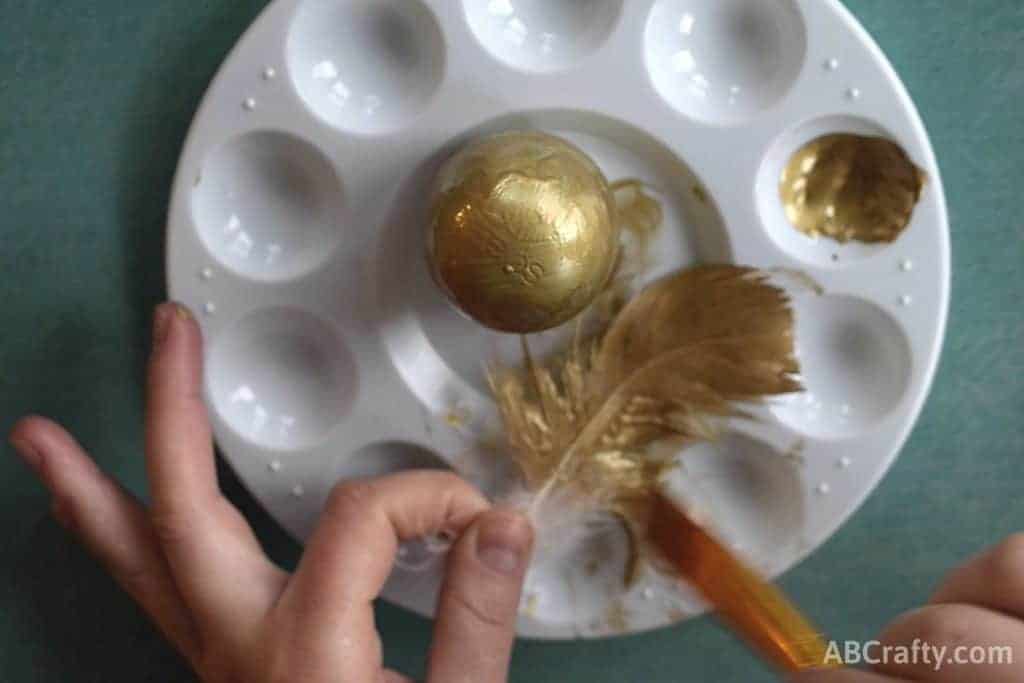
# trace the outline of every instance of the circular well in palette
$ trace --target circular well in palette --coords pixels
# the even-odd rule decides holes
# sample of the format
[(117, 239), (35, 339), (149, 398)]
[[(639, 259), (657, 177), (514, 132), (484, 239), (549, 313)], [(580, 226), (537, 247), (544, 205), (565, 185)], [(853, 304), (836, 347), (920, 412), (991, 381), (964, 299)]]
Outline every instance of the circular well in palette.
[(208, 155), (192, 190), (192, 216), (204, 244), (211, 254), (228, 269), (253, 280), (276, 281), (293, 279), (314, 271), (328, 261), (341, 239), (344, 210), (344, 192), (339, 178), (327, 157), (313, 145), (291, 134), (274, 131), (256, 131), (247, 133), (223, 143)]
[(212, 345), (207, 363), (207, 385), (213, 408), (242, 437), (260, 446), (274, 450), (296, 451), (315, 446), (324, 441), (335, 427), (344, 420), (358, 392), (358, 370), (345, 342), (331, 324), (306, 311), (290, 308), (269, 308), (250, 313), (229, 329)]

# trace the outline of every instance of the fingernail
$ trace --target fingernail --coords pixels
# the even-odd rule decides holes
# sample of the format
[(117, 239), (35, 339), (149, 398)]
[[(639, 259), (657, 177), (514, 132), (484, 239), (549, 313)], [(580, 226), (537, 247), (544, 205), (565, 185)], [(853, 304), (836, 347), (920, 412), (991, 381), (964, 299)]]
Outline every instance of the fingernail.
[(187, 322), (192, 319), (192, 315), (188, 308), (180, 304), (175, 304), (174, 306), (176, 314), (180, 320)]
[(484, 565), (499, 573), (511, 575), (517, 574), (524, 568), (532, 541), (532, 529), (528, 520), (521, 515), (504, 512), (492, 512), (487, 514), (480, 524), (477, 541), (477, 551), (478, 557)]
[(41, 462), (41, 454), (30, 443), (23, 441), (15, 441), (11, 440), (12, 445), (24, 463), (33, 470), (37, 472), (40, 470)]
[(156, 347), (164, 342), (168, 334), (175, 305), (165, 303), (157, 307), (154, 314), (153, 327), (153, 342)]

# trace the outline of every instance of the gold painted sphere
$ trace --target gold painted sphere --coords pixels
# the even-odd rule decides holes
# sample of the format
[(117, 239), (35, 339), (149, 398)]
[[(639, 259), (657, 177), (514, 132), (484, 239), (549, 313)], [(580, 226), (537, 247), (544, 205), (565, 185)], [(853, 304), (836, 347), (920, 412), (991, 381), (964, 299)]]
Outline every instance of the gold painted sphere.
[(508, 132), (471, 142), (446, 162), (437, 175), (428, 236), (428, 256), (435, 279), (458, 308), (483, 325), (500, 331), (523, 334), (552, 328), (571, 319), (588, 306), (606, 286), (618, 259), (619, 238), (614, 201), (606, 178), (590, 158), (574, 146), (557, 137), (537, 132)]

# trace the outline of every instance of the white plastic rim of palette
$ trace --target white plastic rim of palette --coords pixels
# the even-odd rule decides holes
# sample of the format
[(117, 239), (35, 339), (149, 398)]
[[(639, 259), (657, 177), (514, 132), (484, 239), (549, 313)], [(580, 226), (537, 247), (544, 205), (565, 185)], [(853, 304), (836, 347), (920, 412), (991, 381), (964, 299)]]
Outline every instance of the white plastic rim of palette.
[[(479, 443), (498, 419), (484, 379), (486, 363), (515, 356), (517, 339), (485, 330), (455, 312), (429, 278), (423, 246), (428, 188), (434, 171), (460, 144), (480, 134), (510, 129), (539, 129), (561, 135), (591, 154), (610, 179), (640, 178), (664, 204), (665, 216), (646, 279), (703, 261), (802, 270), (825, 288), (825, 295), (795, 293), (797, 342), (806, 392), (765, 404), (756, 421), (735, 422), (720, 442), (686, 449), (670, 485), (705, 507), (716, 531), (754, 566), (776, 577), (826, 540), (858, 506), (890, 467), (920, 412), (937, 364), (949, 302), (948, 222), (940, 175), (928, 137), (908, 94), (879, 48), (837, 0), (278, 0), (268, 6), (227, 59), (205, 97), (183, 150), (169, 211), (168, 252), (169, 293), (197, 313), (207, 345), (206, 397), (218, 445), (247, 487), (292, 535), (306, 539), (336, 481), (418, 467), (451, 468), (490, 493), (504, 480), (498, 457)], [(788, 223), (778, 191), (785, 160), (808, 141), (831, 132), (882, 135), (897, 142), (929, 178), (907, 229), (892, 244), (868, 245), (805, 237)], [(647, 570), (628, 588), (621, 573), (627, 546), (613, 531), (531, 569), (524, 592), (518, 632), (537, 638), (597, 637), (661, 627), (703, 612), (705, 606), (688, 587)], [(383, 597), (427, 616), (432, 613), (444, 557), (428, 542), (404, 544)]]

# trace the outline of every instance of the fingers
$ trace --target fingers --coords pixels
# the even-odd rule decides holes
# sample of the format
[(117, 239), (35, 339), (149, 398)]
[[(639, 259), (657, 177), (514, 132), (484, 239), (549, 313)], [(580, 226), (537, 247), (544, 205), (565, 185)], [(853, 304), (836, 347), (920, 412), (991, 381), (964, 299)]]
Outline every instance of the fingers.
[(533, 544), (533, 530), (528, 520), (520, 514), (505, 510), (494, 510), (481, 515), (458, 541), (449, 558), (445, 581), (440, 598), (428, 671), (428, 680), (440, 683), (465, 680), (477, 683), (502, 683), (506, 680), (513, 643), (520, 595)]
[(931, 603), (970, 603), (986, 607), (1024, 620), (1024, 532), (1012, 536), (952, 572), (941, 585), (931, 599)]
[(289, 591), (295, 593), (296, 600), (311, 599), (319, 611), (331, 612), (354, 605), (363, 606), (376, 598), (390, 573), (399, 541), (424, 536), (444, 531), (459, 535), (474, 517), (489, 507), (487, 501), (466, 482), (453, 474), (433, 471), (412, 471), (378, 479), (348, 482), (335, 488), (323, 511), (319, 525), (309, 541)]
[[(892, 623), (883, 634), (879, 648), (898, 648), (907, 654), (903, 663), (897, 663), (897, 649), (890, 650), (887, 661), (876, 666), (879, 670), (913, 680), (946, 681), (972, 680), (981, 683), (1024, 680), (1024, 622), (1018, 621), (1024, 618), (1024, 534), (1015, 534), (952, 572), (933, 595), (930, 606), (904, 615)], [(810, 672), (793, 678), (794, 683), (840, 683), (850, 676), (851, 681), (869, 680), (865, 672)], [(880, 650), (870, 655), (874, 658), (882, 655)], [(986, 661), (972, 662), (972, 657)]]
[(210, 427), (202, 397), (202, 342), (200, 329), (185, 308), (169, 302), (160, 306), (155, 311), (153, 331), (154, 346), (148, 369), (146, 426), (146, 444), (147, 466), (154, 507), (158, 510), (173, 510), (176, 515), (190, 514), (200, 517), (220, 500), (220, 493), (218, 488)]
[[(972, 605), (944, 604), (927, 606), (905, 614), (893, 622), (880, 636), (881, 646), (874, 656), (879, 658), (890, 647), (886, 662), (875, 664), (876, 670), (886, 674), (916, 680), (927, 680), (934, 683), (964, 683), (1012, 683), (1024, 680), (1024, 625), (1019, 621), (1002, 614)], [(908, 655), (900, 659), (894, 655), (897, 646)], [(1013, 663), (1007, 663), (1008, 656)]]
[(76, 536), (105, 566), (118, 583), (138, 602), (169, 640), (188, 658), (193, 658), (199, 650), (195, 629), (168, 569), (143, 507), (113, 481), (102, 474), (71, 436), (59, 426), (41, 418), (26, 418), (16, 426), (11, 436), (12, 443), (52, 493), (55, 517)]
[(345, 680), (372, 680), (381, 667), (380, 644), (374, 627), (372, 605), (391, 571), (399, 539), (409, 539), (443, 531), (458, 535), (489, 503), (468, 484), (453, 474), (433, 471), (415, 471), (374, 480), (350, 482), (336, 488), (327, 503), (318, 526), (308, 543), (300, 564), (278, 605), (279, 617), (289, 621), (287, 628), (313, 652), (319, 652)]
[(148, 371), (146, 430), (147, 467), (152, 497), (151, 521), (171, 571), (188, 606), (195, 611), (200, 627), (219, 626), (222, 633), (238, 634), (238, 624), (257, 622), (275, 600), (287, 576), (268, 561), (246, 521), (219, 492), (209, 423), (202, 395), (202, 337), (198, 326), (187, 310), (176, 304), (162, 304), (154, 316), (154, 347)]

